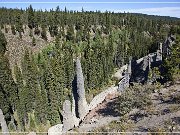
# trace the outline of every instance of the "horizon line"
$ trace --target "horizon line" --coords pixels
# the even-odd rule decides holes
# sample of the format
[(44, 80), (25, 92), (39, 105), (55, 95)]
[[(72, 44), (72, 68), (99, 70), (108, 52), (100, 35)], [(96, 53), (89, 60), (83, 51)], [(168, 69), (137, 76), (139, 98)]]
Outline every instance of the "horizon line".
[(14, 1), (6, 2), (0, 1), (0, 3), (9, 4), (20, 3), (18, 4), (24, 3), (31, 4), (29, 3), (36, 4), (51, 4), (49, 3), (56, 4), (180, 4), (180, 2), (146, 2), (148, 1), (144, 2), (132, 2), (134, 1), (130, 2), (124, 2), (126, 1), (122, 2), (105, 2), (107, 1), (101, 2), (46, 2), (48, 1), (40, 2), (35, 1), (33, 2), (34, 1), (30, 2), (31, 1), (27, 2), (12, 2)]

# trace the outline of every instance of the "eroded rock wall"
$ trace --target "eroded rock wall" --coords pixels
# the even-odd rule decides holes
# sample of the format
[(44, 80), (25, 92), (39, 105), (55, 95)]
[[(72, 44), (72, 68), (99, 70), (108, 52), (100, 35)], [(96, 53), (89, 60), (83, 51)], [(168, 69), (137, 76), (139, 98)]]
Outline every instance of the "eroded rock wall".
[(97, 105), (103, 102), (108, 94), (112, 94), (117, 92), (118, 86), (112, 86), (106, 89), (106, 90), (95, 96), (91, 102), (90, 103), (88, 108), (90, 109), (88, 110), (91, 110), (95, 108), (96, 106), (97, 108)]

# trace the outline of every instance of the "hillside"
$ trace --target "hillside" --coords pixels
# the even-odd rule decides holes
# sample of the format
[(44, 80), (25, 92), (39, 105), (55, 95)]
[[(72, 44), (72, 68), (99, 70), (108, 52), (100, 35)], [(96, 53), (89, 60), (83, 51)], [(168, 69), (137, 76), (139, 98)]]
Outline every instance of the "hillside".
[[(127, 115), (137, 106), (142, 104), (146, 106), (150, 101), (153, 108), (154, 112), (166, 109), (165, 107), (174, 108), (177, 112), (171, 112), (174, 116), (178, 114), (178, 105), (159, 104), (159, 99), (153, 100), (161, 92), (163, 96), (169, 93), (168, 98), (171, 94), (171, 87), (178, 93), (180, 66), (180, 55), (179, 51), (180, 39), (180, 19), (176, 18), (156, 16), (150, 16), (142, 14), (99, 12), (86, 12), (68, 11), (67, 9), (61, 10), (57, 6), (56, 10), (44, 11), (40, 10), (36, 10), (30, 5), (26, 10), (18, 9), (14, 9), (0, 8), (0, 101), (0, 108), (3, 112), (5, 121), (10, 132), (48, 132), (53, 130), (56, 126), (64, 132), (75, 130), (83, 131), (94, 130), (95, 125), (101, 127), (102, 123), (107, 124), (113, 120), (118, 120)], [(129, 128), (125, 131), (137, 131), (147, 120), (144, 116), (141, 120), (137, 122), (133, 121), (136, 127)], [(169, 82), (175, 85), (168, 88), (156, 90)], [(144, 102), (135, 104), (133, 100), (140, 100), (138, 94), (142, 94)], [(122, 99), (128, 107), (125, 109), (117, 106), (121, 105)], [(164, 121), (165, 114), (158, 118)], [(123, 124), (120, 120), (121, 130), (123, 131)], [(141, 113), (142, 108), (138, 108), (138, 113)], [(153, 113), (151, 117), (157, 117)], [(150, 119), (149, 123), (154, 124)], [(136, 88), (136, 83), (138, 83), (137, 87), (141, 89)], [(151, 87), (155, 87), (152, 91)], [(121, 96), (125, 93), (125, 97)], [(150, 85), (150, 88), (145, 87)], [(153, 97), (150, 100), (149, 96)], [(137, 94), (134, 90), (139, 92)]]
[[(98, 107), (92, 112), (94, 112), (88, 124), (84, 124), (84, 123), (79, 127), (78, 131), (81, 132), (88, 132), (88, 131), (97, 133), (102, 132), (116, 133), (117, 132), (125, 132), (129, 134), (133, 133), (144, 132), (149, 132), (150, 134), (157, 133), (163, 133), (163, 134), (175, 132), (179, 132), (180, 130), (179, 120), (180, 110), (179, 102), (180, 88), (179, 84), (178, 84), (171, 86), (158, 89), (160, 90), (155, 89), (149, 94), (150, 100), (149, 99), (150, 104), (145, 106), (143, 107), (145, 108), (135, 108), (133, 109), (128, 113), (123, 116), (119, 117), (120, 115), (117, 110), (119, 106), (118, 107), (119, 102), (118, 98), (111, 99), (107, 100)], [(136, 101), (140, 103), (143, 98), (142, 96), (139, 101)], [(116, 106), (114, 107), (108, 107), (110, 106)], [(127, 92), (123, 93), (122, 94), (122, 95), (126, 93)], [(94, 124), (89, 124), (89, 123), (93, 123)], [(125, 102), (127, 101), (122, 101)], [(96, 121), (91, 121), (94, 120)]]

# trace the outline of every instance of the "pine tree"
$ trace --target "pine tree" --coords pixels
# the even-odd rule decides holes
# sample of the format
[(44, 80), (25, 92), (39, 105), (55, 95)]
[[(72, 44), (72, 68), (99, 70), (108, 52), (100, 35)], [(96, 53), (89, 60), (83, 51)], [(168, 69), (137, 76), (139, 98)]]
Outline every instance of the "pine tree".
[(59, 108), (58, 103), (58, 98), (56, 88), (56, 80), (55, 75), (54, 75), (50, 66), (51, 65), (48, 65), (47, 70), (45, 72), (45, 88), (47, 92), (48, 96), (49, 105), (48, 116), (48, 120), (49, 120), (51, 125), (54, 125), (60, 122)]
[(18, 96), (17, 107), (18, 119), (19, 117), (18, 129), (22, 131), (25, 131), (25, 125), (27, 124), (26, 122), (28, 118), (27, 109), (24, 103), (25, 103), (25, 92), (23, 80), (21, 72), (17, 65), (16, 65), (14, 70), (16, 81), (16, 82), (18, 89)]
[(3, 33), (2, 33), (0, 29), (0, 55), (3, 55), (5, 53), (6, 49), (7, 42), (5, 37)]
[[(10, 68), (9, 63), (7, 58), (1, 54), (0, 55), (0, 97), (1, 95), (0, 100), (1, 102), (0, 107), (4, 113), (5, 114), (5, 118), (7, 119), (11, 119), (13, 115), (15, 109), (17, 105), (18, 91), (17, 87), (12, 77), (12, 74)], [(13, 111), (10, 111), (11, 110)]]
[(34, 20), (35, 16), (34, 18), (34, 12), (31, 4), (28, 9), (28, 26), (31, 30), (32, 29), (35, 27), (35, 18)]
[(33, 36), (32, 41), (32, 46), (36, 46), (36, 40)]
[(13, 25), (11, 25), (11, 30), (13, 35), (16, 35), (15, 26)]
[(38, 57), (38, 62), (37, 64), (38, 68), (38, 72), (39, 80), (38, 78), (40, 89), (39, 87), (38, 93), (36, 97), (36, 103), (35, 110), (38, 110), (36, 111), (35, 112), (35, 116), (37, 123), (41, 123), (46, 124), (47, 120), (47, 116), (48, 108), (49, 107), (48, 104), (48, 99), (47, 92), (45, 88), (45, 79), (43, 75), (45, 71), (46, 67), (45, 64), (46, 66), (45, 60), (41, 54), (39, 52)]
[(32, 57), (32, 54), (31, 56), (27, 50), (26, 50), (23, 62), (22, 65), (23, 63), (23, 70), (22, 68), (23, 77), (25, 81), (25, 89), (26, 93), (25, 94), (26, 98), (26, 102), (25, 103), (28, 110), (26, 111), (30, 112), (34, 109), (35, 99), (36, 92), (38, 89), (37, 72), (37, 67), (36, 67)]
[(177, 78), (179, 78), (180, 72), (180, 50), (179, 46), (180, 42), (179, 41), (175, 41), (177, 42), (171, 46), (171, 52), (170, 56), (166, 56), (168, 57), (163, 61), (164, 72), (162, 74), (166, 80), (176, 81)]
[(20, 33), (24, 31), (23, 28), (23, 24), (22, 23), (20, 14), (18, 13), (16, 17), (16, 21), (15, 28), (16, 26), (16, 31), (20, 32), (19, 33), (20, 38), (22, 38), (22, 33)]
[(34, 108), (35, 112), (35, 119), (37, 123), (38, 124), (42, 123), (44, 118), (43, 119), (42, 112), (43, 114), (42, 110), (43, 112), (42, 106), (43, 108), (42, 104), (43, 105), (42, 101), (41, 92), (40, 90), (37, 90), (35, 100), (35, 110)]
[(34, 32), (34, 34), (39, 36), (40, 34), (40, 30), (39, 30), (38, 26), (36, 26)]
[(41, 35), (42, 39), (43, 39), (47, 41), (47, 36), (45, 26), (42, 27)]
[(48, 113), (47, 113), (49, 109), (48, 102), (48, 98), (46, 90), (44, 87), (44, 84), (41, 88), (41, 99), (42, 97), (41, 106), (41, 110), (42, 108), (41, 113), (41, 120), (43, 124), (47, 124), (46, 123), (48, 119)]
[(35, 131), (36, 130), (36, 126), (35, 121), (32, 115), (33, 114), (29, 114), (29, 124), (30, 122), (29, 129), (31, 131)]

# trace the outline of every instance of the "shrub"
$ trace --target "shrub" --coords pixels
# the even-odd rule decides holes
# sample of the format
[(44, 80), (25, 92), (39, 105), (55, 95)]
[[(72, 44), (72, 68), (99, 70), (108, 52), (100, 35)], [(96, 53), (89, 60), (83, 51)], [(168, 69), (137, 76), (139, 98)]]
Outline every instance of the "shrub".
[(36, 28), (35, 26), (34, 34), (36, 35), (40, 35), (40, 31), (37, 26)]
[(119, 104), (118, 109), (119, 107), (119, 113), (122, 115), (124, 115), (134, 108), (138, 108), (143, 109), (143, 108), (152, 104), (151, 99), (149, 95), (153, 90), (152, 88), (145, 86), (136, 85), (126, 90), (119, 96), (119, 101), (118, 99)]
[(173, 101), (176, 103), (180, 103), (180, 93), (176, 93), (178, 94), (174, 95)]
[(12, 25), (11, 28), (12, 34), (15, 35), (16, 35), (16, 33), (14, 25)]

